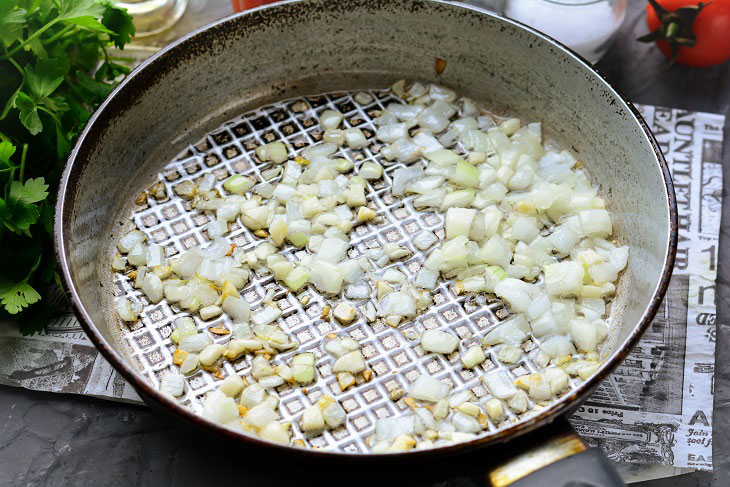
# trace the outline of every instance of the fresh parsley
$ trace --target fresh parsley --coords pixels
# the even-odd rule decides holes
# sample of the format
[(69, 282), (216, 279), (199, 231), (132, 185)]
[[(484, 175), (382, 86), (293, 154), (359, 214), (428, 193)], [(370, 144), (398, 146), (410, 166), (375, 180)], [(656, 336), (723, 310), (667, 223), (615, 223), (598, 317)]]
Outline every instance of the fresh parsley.
[(131, 16), (123, 9), (115, 7), (112, 0), (0, 0), (0, 320), (12, 315), (23, 333), (30, 334), (42, 328), (52, 314), (48, 293), (58, 281), (52, 238), (55, 198), (61, 173), (73, 143), (94, 110), (109, 93), (119, 78), (130, 72), (128, 66), (111, 56), (108, 49), (113, 46), (122, 49), (135, 34)]

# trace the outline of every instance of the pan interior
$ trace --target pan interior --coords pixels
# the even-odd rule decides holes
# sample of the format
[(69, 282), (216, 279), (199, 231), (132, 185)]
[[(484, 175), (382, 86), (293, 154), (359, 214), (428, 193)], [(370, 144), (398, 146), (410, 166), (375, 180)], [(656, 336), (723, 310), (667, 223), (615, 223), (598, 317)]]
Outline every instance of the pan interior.
[[(491, 396), (479, 378), (485, 373), (503, 368), (511, 379), (545, 370), (532, 361), (541, 341), (533, 337), (522, 344), (524, 353), (519, 361), (508, 366), (497, 360), (498, 346), (486, 349), (487, 360), (471, 370), (461, 367), (460, 356), (511, 313), (494, 295), (455, 293), (452, 280), (442, 280), (432, 293), (434, 304), (426, 313), (393, 329), (381, 317), (373, 323), (366, 322), (364, 308), (370, 299), (347, 299), (358, 311), (358, 320), (344, 327), (330, 315), (323, 317), (323, 309), (340, 301), (323, 295), (311, 286), (296, 295), (277, 283), (271, 275), (259, 275), (252, 271), (252, 279), (241, 292), (255, 313), (269, 290), (274, 290), (274, 301), (282, 312), (277, 324), (300, 344), (296, 350), (276, 355), (271, 364), (287, 363), (294, 354), (311, 351), (316, 355), (317, 383), (304, 388), (286, 383), (274, 389), (280, 400), (281, 421), (292, 423), (293, 440), (302, 439), (307, 446), (350, 452), (367, 452), (366, 439), (373, 434), (376, 419), (409, 413), (409, 407), (404, 399), (393, 400), (390, 395), (405, 390), (421, 374), (431, 375), (449, 385), (452, 393), (470, 389), (480, 403)], [(158, 174), (159, 180), (165, 184), (168, 198), (158, 202), (150, 196), (145, 204), (125, 211), (132, 216), (128, 226), (143, 230), (150, 240), (165, 247), (168, 258), (193, 247), (210, 244), (203, 227), (214, 218), (190, 207), (190, 203), (174, 195), (175, 187), (185, 181), (200, 182), (204, 175), (212, 172), (220, 183), (233, 174), (251, 175), (263, 182), (262, 173), (276, 164), (256, 162), (255, 147), (279, 140), (298, 151), (321, 141), (322, 131), (318, 121), (323, 110), (337, 110), (345, 115), (344, 128), (358, 127), (368, 136), (368, 147), (357, 151), (342, 146), (333, 157), (344, 157), (356, 163), (355, 173), (364, 161), (376, 161), (385, 167), (383, 179), (369, 182), (366, 193), (371, 206), (383, 217), (381, 222), (356, 226), (351, 232), (352, 243), (347, 257), (357, 259), (390, 242), (410, 249), (412, 257), (389, 264), (377, 273), (396, 268), (413, 281), (427, 255), (413, 246), (413, 236), (428, 229), (444, 240), (443, 213), (414, 209), (413, 196), (396, 198), (390, 194), (391, 175), (404, 164), (389, 162), (378, 153), (382, 144), (376, 140), (373, 118), (391, 102), (404, 102), (388, 90), (370, 90), (372, 102), (359, 104), (353, 91), (296, 98), (265, 106), (223, 124), (184, 150)], [(124, 272), (114, 275), (114, 295), (105, 307), (112, 310), (114, 297), (124, 297), (144, 307), (139, 319), (130, 329), (118, 322), (130, 362), (156, 387), (166, 372), (178, 369), (172, 364), (175, 346), (169, 339), (176, 317), (190, 315), (164, 301), (151, 305)], [(335, 358), (322, 350), (327, 336), (333, 333), (357, 340), (374, 376), (369, 382), (359, 378), (357, 386), (342, 391), (332, 370)], [(224, 361), (219, 373), (201, 370), (189, 376), (182, 404), (200, 413), (205, 394), (217, 387), (223, 375), (237, 374), (250, 379), (252, 354), (235, 361)], [(298, 423), (301, 412), (325, 394), (333, 396), (349, 414), (345, 426), (314, 436), (301, 433)], [(419, 343), (420, 334), (427, 329), (448, 329), (460, 337), (460, 349), (448, 356), (424, 352)], [(250, 251), (264, 240), (236, 221), (227, 238), (237, 246)], [(490, 421), (484, 435), (531, 416), (541, 408), (517, 416), (506, 406), (507, 418), (498, 424)], [(227, 316), (205, 322), (195, 317), (200, 332), (219, 325), (231, 329), (233, 323)], [(287, 245), (281, 252), (293, 262), (309, 251)], [(231, 337), (211, 335), (216, 343), (225, 344)], [(582, 381), (571, 376), (571, 389)], [(466, 153), (459, 143), (455, 150)]]

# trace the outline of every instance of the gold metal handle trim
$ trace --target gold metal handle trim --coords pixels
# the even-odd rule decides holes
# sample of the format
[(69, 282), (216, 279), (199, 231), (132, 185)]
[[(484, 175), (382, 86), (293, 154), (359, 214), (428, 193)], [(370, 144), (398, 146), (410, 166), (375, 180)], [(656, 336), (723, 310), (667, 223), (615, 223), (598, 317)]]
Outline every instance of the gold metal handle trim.
[(548, 465), (588, 449), (588, 447), (578, 435), (568, 427), (563, 432), (550, 436), (543, 437), (537, 444), (525, 445), (525, 451), (498, 464), (488, 473), (489, 485), (496, 487), (504, 487)]

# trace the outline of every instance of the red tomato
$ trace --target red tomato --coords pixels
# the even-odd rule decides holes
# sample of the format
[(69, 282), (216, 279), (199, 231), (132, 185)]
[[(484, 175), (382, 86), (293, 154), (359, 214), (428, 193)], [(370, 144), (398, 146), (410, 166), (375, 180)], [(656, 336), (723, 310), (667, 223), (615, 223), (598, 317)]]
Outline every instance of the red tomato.
[(279, 0), (231, 0), (233, 6), (234, 12), (239, 12), (248, 9), (271, 3)]
[[(681, 46), (675, 61), (681, 64), (700, 67), (724, 63), (730, 58), (730, 0), (707, 0), (708, 5), (703, 8), (692, 25), (692, 29), (698, 42), (692, 47)], [(659, 4), (671, 13), (680, 7), (700, 4), (699, 0), (656, 0)], [(661, 22), (652, 6), (647, 3), (647, 23), (651, 32), (661, 27)], [(670, 46), (664, 39), (656, 42), (659, 49), (668, 57), (672, 55)]]

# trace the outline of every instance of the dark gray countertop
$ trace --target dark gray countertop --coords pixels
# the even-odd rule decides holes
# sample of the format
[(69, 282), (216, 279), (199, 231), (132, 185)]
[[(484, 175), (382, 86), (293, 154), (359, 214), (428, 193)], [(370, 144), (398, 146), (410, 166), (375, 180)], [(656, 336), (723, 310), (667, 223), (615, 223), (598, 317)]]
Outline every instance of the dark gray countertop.
[[(171, 425), (146, 408), (75, 396), (64, 396), (0, 386), (0, 485), (151, 485), (298, 485), (313, 485), (328, 469), (320, 468), (311, 482), (280, 479), (279, 472), (292, 469), (277, 465), (271, 466), (252, 452), (228, 454), (189, 432), (182, 431)], [(618, 39), (598, 67), (630, 99), (639, 103), (676, 107), (725, 114), (730, 121), (730, 62), (718, 67), (699, 69), (676, 66), (666, 70), (663, 56), (655, 48), (634, 41), (645, 32), (642, 1), (630, 0), (627, 18)], [(730, 185), (730, 127), (726, 122), (724, 156), (723, 226), (721, 233), (717, 293), (717, 355), (715, 375), (714, 435), (714, 472), (691, 474), (636, 484), (646, 487), (726, 486), (730, 475), (730, 353), (730, 330), (726, 318), (730, 309), (730, 251), (727, 247), (730, 212), (727, 190)], [(408, 474), (398, 476), (383, 470), (372, 483), (378, 485), (404, 485)], [(474, 485), (469, 480), (463, 478), (449, 481), (415, 481), (416, 486)], [(363, 472), (352, 471), (349, 476), (362, 476)]]

